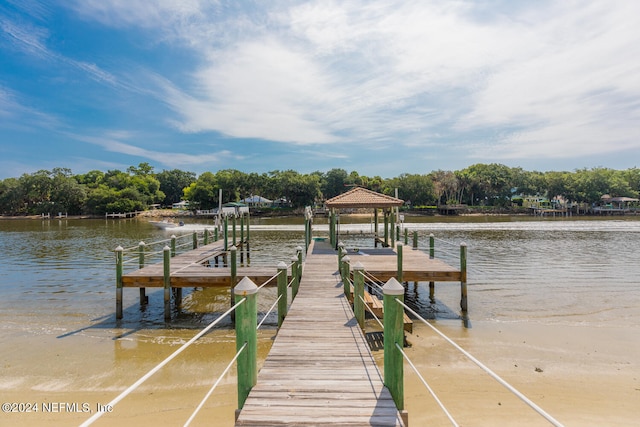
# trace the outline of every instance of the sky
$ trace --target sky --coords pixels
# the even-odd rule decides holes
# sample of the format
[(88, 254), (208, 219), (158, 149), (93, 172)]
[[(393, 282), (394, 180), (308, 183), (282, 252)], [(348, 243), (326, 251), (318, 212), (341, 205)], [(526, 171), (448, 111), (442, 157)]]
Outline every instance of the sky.
[(157, 171), (176, 169), (197, 173), (229, 169), (260, 173), (292, 169), (302, 173), (340, 168), (369, 176), (396, 177), (404, 173), (424, 174), (437, 170), (460, 170), (477, 163), (499, 163), (532, 171), (567, 170), (598, 167), (625, 169), (640, 166), (640, 2), (631, 0), (450, 0), (259, 1), (169, 0), (0, 0), (0, 179), (61, 167), (77, 172), (123, 170), (147, 161)]

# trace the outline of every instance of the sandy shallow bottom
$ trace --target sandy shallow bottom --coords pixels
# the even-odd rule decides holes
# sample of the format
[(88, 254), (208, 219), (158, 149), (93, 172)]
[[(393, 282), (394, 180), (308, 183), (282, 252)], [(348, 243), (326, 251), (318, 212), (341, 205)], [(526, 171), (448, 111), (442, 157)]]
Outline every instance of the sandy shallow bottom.
[[(467, 330), (457, 321), (436, 322), (437, 327), (565, 426), (637, 426), (640, 403), (640, 341), (637, 328), (544, 325), (527, 323), (476, 322)], [(53, 334), (42, 336), (3, 336), (0, 353), (3, 374), (0, 380), (0, 401), (22, 403), (35, 406), (39, 412), (0, 414), (0, 425), (41, 426), (60, 426), (79, 425), (167, 356), (197, 332), (188, 330), (126, 331), (112, 329), (61, 338)], [(463, 426), (545, 426), (549, 423), (424, 325), (416, 323), (407, 353), (458, 423)], [(193, 347), (187, 350), (92, 425), (98, 426), (183, 425), (236, 352), (233, 331), (214, 331)], [(451, 424), (410, 367), (405, 364), (405, 403), (411, 426), (447, 426)], [(233, 368), (193, 421), (192, 426), (232, 426), (236, 407), (235, 372)], [(272, 329), (260, 332), (259, 355), (265, 358), (275, 333)], [(375, 358), (382, 367), (382, 351), (374, 351)]]

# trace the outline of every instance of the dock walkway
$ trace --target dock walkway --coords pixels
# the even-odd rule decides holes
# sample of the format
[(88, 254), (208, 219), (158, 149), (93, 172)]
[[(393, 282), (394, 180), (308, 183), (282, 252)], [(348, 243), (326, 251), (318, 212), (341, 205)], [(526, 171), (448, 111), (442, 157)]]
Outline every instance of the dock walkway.
[(281, 426), (285, 425), (308, 426), (313, 425), (386, 426), (404, 426), (403, 422), (389, 391), (383, 384), (383, 380), (364, 336), (355, 318), (344, 292), (337, 266), (337, 256), (327, 243), (314, 241), (309, 248), (298, 293), (291, 306), (260, 372), (256, 386), (252, 389), (236, 422), (236, 426)]

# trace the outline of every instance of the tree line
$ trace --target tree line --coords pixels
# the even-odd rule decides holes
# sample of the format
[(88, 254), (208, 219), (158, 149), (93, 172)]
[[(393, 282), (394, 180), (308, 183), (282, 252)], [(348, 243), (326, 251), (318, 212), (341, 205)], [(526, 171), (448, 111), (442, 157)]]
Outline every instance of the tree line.
[(147, 163), (141, 163), (126, 170), (92, 171), (82, 174), (74, 174), (68, 168), (56, 168), (50, 171), (42, 170), (16, 178), (0, 179), (0, 213), (4, 215), (38, 215), (45, 213), (65, 212), (71, 215), (102, 215), (107, 212), (129, 212), (148, 209), (152, 205), (159, 204), (169, 206), (182, 200), (188, 200), (192, 209), (211, 209), (218, 206), (219, 190), (222, 189), (222, 203), (238, 201), (256, 194), (272, 200), (281, 199), (294, 208), (316, 204), (347, 191), (354, 186), (360, 186), (395, 197), (396, 188), (400, 198), (413, 207), (447, 204), (463, 204), (474, 206), (509, 207), (516, 195), (549, 198), (560, 197), (569, 202), (598, 203), (604, 194), (637, 198), (640, 191), (640, 168), (617, 170), (606, 168), (579, 169), (571, 172), (548, 172), (528, 171), (499, 164), (476, 164), (458, 171), (433, 171), (427, 174), (402, 174), (393, 178), (370, 177), (338, 168), (304, 174), (291, 170), (276, 170), (260, 174), (227, 169), (199, 174), (176, 169), (157, 172)]

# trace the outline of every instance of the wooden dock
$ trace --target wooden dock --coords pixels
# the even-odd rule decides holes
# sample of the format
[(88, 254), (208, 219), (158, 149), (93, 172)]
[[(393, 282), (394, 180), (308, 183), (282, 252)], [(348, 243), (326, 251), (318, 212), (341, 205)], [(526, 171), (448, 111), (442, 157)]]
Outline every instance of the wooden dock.
[(389, 391), (383, 384), (383, 380), (364, 336), (354, 317), (350, 304), (344, 294), (340, 276), (337, 270), (337, 256), (334, 251), (324, 250), (320, 246), (331, 249), (327, 243), (313, 242), (310, 247), (305, 263), (298, 294), (293, 302), (259, 374), (257, 384), (251, 391), (236, 421), (236, 426), (281, 426), (285, 425), (306, 426), (316, 425), (383, 426), (404, 426), (403, 422)]
[[(195, 287), (218, 287), (231, 286), (231, 268), (223, 266), (222, 258), (226, 256), (223, 243), (218, 241), (172, 257), (170, 261), (170, 284), (171, 288)], [(122, 278), (122, 287), (164, 287), (164, 268), (163, 263), (155, 263), (125, 274)], [(277, 273), (277, 269), (263, 266), (259, 267), (237, 266), (237, 277), (248, 277), (256, 283), (263, 283)], [(217, 263), (217, 267), (211, 268)]]

